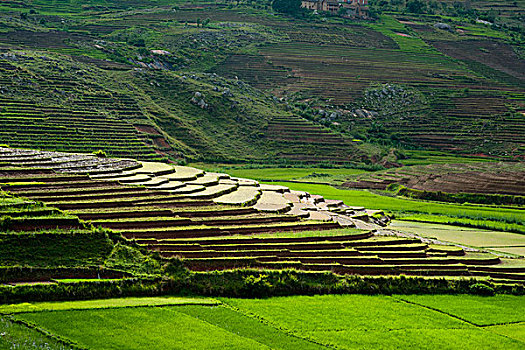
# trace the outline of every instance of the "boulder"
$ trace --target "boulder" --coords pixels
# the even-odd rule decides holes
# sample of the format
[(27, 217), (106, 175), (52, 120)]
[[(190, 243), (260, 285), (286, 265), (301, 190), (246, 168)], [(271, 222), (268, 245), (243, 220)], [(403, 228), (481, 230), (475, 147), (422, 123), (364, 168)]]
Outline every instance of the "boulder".
[(435, 26), (434, 27), (438, 29), (445, 30), (450, 30), (452, 29), (450, 25), (445, 23), (437, 23), (433, 25)]

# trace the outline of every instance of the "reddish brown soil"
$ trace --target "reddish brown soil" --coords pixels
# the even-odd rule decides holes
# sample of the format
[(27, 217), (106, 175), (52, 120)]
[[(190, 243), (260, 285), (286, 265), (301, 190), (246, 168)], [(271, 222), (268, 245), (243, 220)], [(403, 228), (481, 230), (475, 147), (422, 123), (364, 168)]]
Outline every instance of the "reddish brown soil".
[(69, 190), (65, 190), (41, 191), (43, 190), (29, 191), (17, 192), (17, 195), (22, 196), (27, 196), (50, 197), (66, 195), (80, 195), (110, 193), (125, 193), (142, 191), (146, 191), (148, 189), (142, 187), (120, 186), (110, 186), (103, 188), (85, 189)]
[(479, 193), (496, 194), (519, 195), (525, 195), (525, 172), (489, 174), (474, 172), (468, 172), (463, 174), (446, 174), (433, 177), (432, 175), (423, 177), (413, 178), (406, 182), (407, 187), (421, 190), (434, 191), (439, 191), (453, 193)]
[(263, 227), (244, 227), (228, 229), (211, 228), (199, 229), (178, 230), (150, 231), (124, 232), (123, 235), (128, 238), (147, 238), (166, 239), (189, 238), (209, 237), (222, 236), (241, 234), (249, 235), (257, 233), (287, 232), (292, 231), (297, 232), (307, 230), (321, 230), (336, 229), (341, 227), (338, 223), (330, 222), (328, 223), (321, 223), (314, 225), (297, 225), (291, 226)]
[(74, 194), (70, 195), (64, 195), (51, 197), (43, 196), (31, 196), (32, 199), (34, 199), (45, 202), (68, 201), (82, 201), (93, 200), (108, 199), (129, 198), (148, 197), (158, 195), (164, 195), (166, 192), (156, 191), (148, 191), (140, 190), (136, 192), (126, 193), (93, 194), (79, 195)]
[[(440, 173), (440, 165), (430, 165), (425, 167), (427, 171), (418, 174), (415, 166), (412, 174), (400, 173), (405, 171), (404, 168), (398, 173), (390, 171), (389, 176), (378, 174), (367, 176), (360, 180), (355, 182), (347, 182), (342, 185), (345, 187), (363, 189), (378, 189), (382, 190), (386, 189), (388, 185), (395, 183), (402, 185), (406, 187), (419, 190), (436, 192), (438, 191), (450, 193), (470, 193), (493, 194), (514, 195), (525, 196), (525, 170), (506, 171), (502, 169), (505, 164), (512, 164), (510, 163), (494, 163), (484, 171), (476, 170), (466, 165), (457, 165), (455, 170), (444, 171)], [(435, 173), (431, 173), (434, 168)]]
[(171, 147), (168, 143), (164, 138), (155, 138), (154, 140), (153, 138), (154, 145), (157, 147), (163, 148), (167, 148), (171, 149)]
[(135, 125), (135, 127), (138, 131), (149, 134), (160, 135), (160, 132), (155, 128), (151, 126), (145, 125)]
[[(279, 243), (294, 243), (307, 242), (330, 241), (345, 241), (345, 245), (353, 244), (357, 242), (346, 242), (348, 241), (361, 240), (372, 236), (372, 232), (364, 232), (364, 233), (356, 235), (329, 236), (311, 237), (290, 237), (248, 238), (228, 239), (227, 244), (246, 244)], [(206, 245), (212, 244), (211, 240), (205, 239), (196, 239), (191, 241), (192, 243)], [(150, 240), (146, 241), (142, 241), (138, 240), (137, 243), (142, 244), (149, 244), (155, 242)], [(367, 242), (367, 244), (373, 244), (376, 242)]]
[(107, 228), (116, 229), (140, 229), (170, 227), (179, 226), (183, 226), (192, 225), (191, 220), (160, 220), (152, 221), (146, 220), (148, 221), (124, 222), (117, 221), (111, 222), (104, 222), (92, 221), (93, 225)]
[(506, 73), (525, 81), (525, 61), (520, 59), (514, 51), (511, 46), (503, 42), (486, 40), (463, 40), (461, 41), (435, 41), (431, 43), (440, 51), (456, 59), (473, 60), (486, 65), (492, 68)]

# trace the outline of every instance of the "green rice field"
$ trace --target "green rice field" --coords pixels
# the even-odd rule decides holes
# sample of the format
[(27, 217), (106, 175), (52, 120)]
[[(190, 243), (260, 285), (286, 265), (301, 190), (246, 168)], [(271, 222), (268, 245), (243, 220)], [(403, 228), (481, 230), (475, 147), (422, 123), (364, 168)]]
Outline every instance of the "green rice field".
[(343, 190), (335, 188), (329, 185), (319, 184), (279, 183), (271, 182), (275, 184), (286, 186), (293, 190), (304, 191), (323, 195), (325, 198), (343, 200), (347, 205), (354, 206), (361, 206), (371, 209), (378, 209), (395, 212), (401, 212), (420, 213), (444, 215), (456, 217), (464, 217), (491, 220), (512, 223), (523, 223), (525, 220), (525, 213), (523, 210), (499, 208), (486, 206), (462, 204), (451, 204), (435, 202), (420, 201), (379, 195), (368, 191), (356, 190)]
[(320, 296), (275, 297), (267, 299), (220, 299), (220, 304), (212, 300), (173, 299), (171, 306), (168, 298), (163, 301), (135, 298), (87, 304), (83, 302), (56, 303), (52, 310), (36, 303), (32, 308), (16, 306), (3, 309), (0, 344), (1, 348), (9, 348), (9, 341), (24, 331), (36, 337), (38, 343), (48, 343), (46, 349), (60, 349), (72, 347), (95, 349), (226, 349), (394, 349), (423, 348), (448, 349), (522, 349), (525, 344), (523, 304), (525, 300), (523, 296), (503, 296), (488, 297), (465, 295), (449, 296), (445, 295), (407, 296), (326, 295)]
[(416, 234), (423, 237), (430, 238), (434, 238), (439, 240), (486, 249), (523, 256), (525, 253), (525, 235), (506, 232), (485, 230), (447, 225), (434, 224), (414, 222), (395, 221), (389, 226), (395, 230)]
[(223, 167), (214, 165), (198, 163), (194, 166), (210, 171), (225, 172), (235, 177), (248, 178), (262, 181), (267, 180), (294, 180), (318, 177), (323, 175), (334, 176), (358, 175), (366, 172), (365, 170), (359, 169), (337, 168), (333, 169), (329, 168), (277, 168), (273, 167), (267, 168), (257, 168), (253, 169), (247, 168)]

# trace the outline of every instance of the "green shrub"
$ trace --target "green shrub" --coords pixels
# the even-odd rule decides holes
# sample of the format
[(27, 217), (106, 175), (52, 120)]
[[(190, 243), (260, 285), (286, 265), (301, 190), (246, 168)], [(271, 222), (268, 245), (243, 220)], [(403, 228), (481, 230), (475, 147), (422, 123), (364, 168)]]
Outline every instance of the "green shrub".
[(479, 294), (481, 288), (489, 287), (494, 292), (521, 295), (525, 294), (525, 287), (518, 285), (498, 285), (493, 288), (483, 284), (484, 287), (470, 287), (481, 283), (473, 278), (456, 279), (438, 278), (430, 278), (411, 276), (382, 276), (378, 277), (353, 275), (340, 276), (329, 272), (307, 272), (291, 270), (263, 270), (245, 269), (241, 270), (216, 271), (192, 273), (190, 278), (185, 283), (183, 288), (193, 294), (211, 296), (244, 297), (243, 298), (273, 296), (329, 294), (414, 294)]
[(244, 285), (242, 289), (243, 293), (248, 296), (257, 297), (265, 297), (269, 296), (273, 286), (269, 281), (267, 275), (258, 274), (258, 276), (252, 275), (246, 276), (244, 279)]
[(105, 262), (106, 267), (136, 272), (136, 273), (151, 274), (155, 274), (160, 273), (161, 267), (159, 261), (156, 260), (149, 256), (144, 254), (137, 249), (133, 247), (125, 245), (119, 242), (115, 246)]
[(274, 0), (272, 3), (272, 8), (277, 12), (278, 12), (290, 15), (296, 15), (300, 13), (301, 11), (301, 1), (299, 0)]
[(478, 283), (471, 285), (469, 289), (472, 295), (473, 294), (485, 296), (491, 296), (495, 295), (495, 291), (492, 287), (482, 283)]
[(167, 261), (169, 262), (162, 266), (162, 272), (163, 274), (175, 279), (185, 279), (189, 277), (190, 275), (190, 271), (185, 267), (183, 263), (180, 259), (172, 258)]
[(113, 245), (104, 232), (78, 231), (50, 231), (30, 233), (18, 233), (0, 234), (0, 264), (7, 266), (15, 266), (15, 265), (39, 267), (52, 266), (74, 266), (97, 265), (102, 264), (104, 260), (111, 252)]
[[(340, 294), (366, 294), (370, 295), (387, 294), (465, 294), (492, 295), (497, 292), (518, 295), (525, 295), (525, 286), (517, 284), (512, 285), (498, 284), (492, 287), (473, 278), (452, 280), (444, 278), (429, 278), (406, 276), (384, 276), (378, 277), (351, 275), (340, 276), (327, 272), (305, 272), (290, 270), (283, 271), (269, 270), (247, 270), (219, 271), (192, 273), (181, 278), (161, 279), (157, 277), (137, 278), (128, 278), (120, 280), (109, 280), (79, 282), (71, 284), (66, 283), (45, 285), (0, 286), (0, 303), (7, 303), (52, 300), (74, 300), (134, 296), (175, 295), (190, 295), (240, 297), (248, 298), (257, 297), (295, 295)], [(177, 263), (172, 268), (177, 269)]]
[(466, 193), (452, 193), (437, 191), (425, 191), (408, 188), (395, 183), (388, 186), (387, 190), (394, 192), (396, 195), (416, 199), (420, 199), (434, 201), (456, 203), (470, 203), (483, 204), (506, 205), (525, 205), (525, 196), (510, 195), (490, 194)]
[(93, 152), (94, 155), (100, 158), (107, 158), (107, 153), (105, 151), (101, 150), (98, 150)]
[(163, 294), (164, 285), (159, 279), (153, 278), (130, 278), (114, 281), (115, 280), (95, 282), (81, 282), (70, 284), (66, 283), (33, 285), (5, 286), (0, 286), (0, 303), (9, 303), (35, 301), (83, 300), (135, 296), (150, 296)]

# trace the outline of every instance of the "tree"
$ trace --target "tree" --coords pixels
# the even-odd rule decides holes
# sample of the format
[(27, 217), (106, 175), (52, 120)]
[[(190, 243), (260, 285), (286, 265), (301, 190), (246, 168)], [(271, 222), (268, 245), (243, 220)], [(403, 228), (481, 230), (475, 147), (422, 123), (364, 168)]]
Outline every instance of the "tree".
[(411, 0), (407, 2), (406, 7), (409, 12), (414, 13), (420, 14), (425, 12), (426, 6), (426, 4), (419, 0)]
[(277, 12), (278, 12), (291, 15), (296, 15), (300, 13), (301, 9), (301, 0), (273, 0), (272, 4), (272, 8)]

